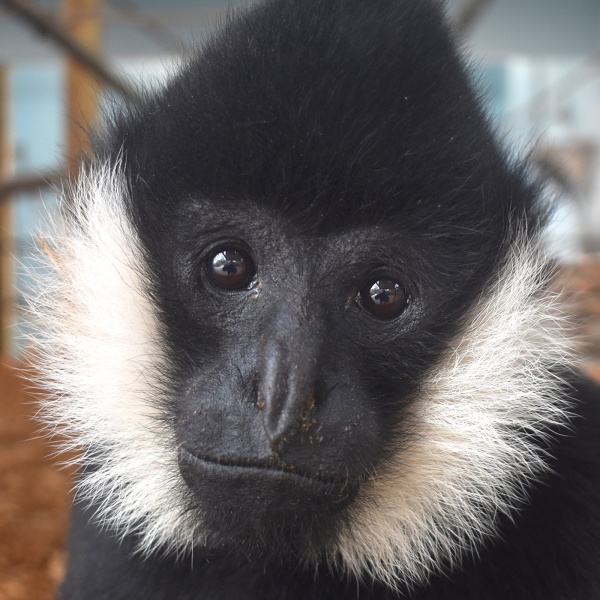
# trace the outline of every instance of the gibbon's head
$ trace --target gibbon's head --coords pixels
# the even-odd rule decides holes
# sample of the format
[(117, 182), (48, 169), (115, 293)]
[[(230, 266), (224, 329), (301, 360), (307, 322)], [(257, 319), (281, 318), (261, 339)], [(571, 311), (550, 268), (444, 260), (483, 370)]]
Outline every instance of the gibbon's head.
[(325, 561), (390, 582), (414, 581), (471, 550), (494, 530), (496, 517), (522, 501), (529, 482), (545, 469), (542, 443), (551, 426), (564, 419), (559, 380), (551, 374), (565, 361), (566, 344), (539, 245), (542, 214), (535, 189), (520, 167), (509, 164), (495, 139), (436, 2), (432, 0), (267, 0), (233, 16), (161, 90), (115, 117), (97, 147), (95, 164), (63, 198), (54, 236), (46, 241), (55, 269), (33, 306), (38, 318), (44, 382), (53, 394), (43, 411), (49, 427), (61, 430), (82, 453), (81, 495), (100, 503), (99, 518), (122, 534), (137, 533), (141, 550), (225, 547), (248, 555), (313, 562)]

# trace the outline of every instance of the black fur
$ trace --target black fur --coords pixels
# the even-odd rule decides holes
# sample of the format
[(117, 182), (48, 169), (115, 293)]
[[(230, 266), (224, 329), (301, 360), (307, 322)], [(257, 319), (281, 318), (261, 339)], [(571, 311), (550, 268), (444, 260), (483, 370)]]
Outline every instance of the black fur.
[(325, 568), (318, 572), (304, 572), (295, 565), (237, 560), (228, 555), (196, 556), (193, 562), (156, 557), (141, 559), (135, 555), (135, 540), (130, 539), (121, 544), (89, 523), (89, 515), (76, 506), (70, 545), (70, 569), (62, 593), (62, 599), (111, 600), (142, 598), (149, 600), (193, 599), (212, 600), (330, 600), (409, 598), (413, 600), (594, 600), (600, 597), (600, 550), (598, 542), (600, 530), (600, 442), (597, 432), (600, 424), (599, 387), (589, 382), (577, 382), (575, 430), (561, 432), (554, 450), (553, 473), (532, 489), (530, 502), (514, 516), (514, 520), (503, 519), (497, 539), (487, 544), (476, 557), (466, 557), (462, 563), (409, 592), (397, 594), (381, 585), (369, 582), (359, 584)]
[[(98, 160), (123, 164), (130, 195), (129, 214), (142, 243), (149, 269), (148, 292), (156, 303), (169, 360), (165, 398), (159, 399), (166, 424), (176, 429), (182, 474), (190, 489), (185, 510), (202, 510), (208, 528), (206, 546), (178, 560), (157, 553), (145, 560), (134, 554), (135, 537), (118, 544), (111, 533), (97, 531), (88, 511), (78, 508), (74, 516), (68, 578), (62, 590), (63, 600), (135, 598), (224, 599), (374, 598), (527, 600), (592, 599), (600, 595), (597, 450), (598, 390), (583, 382), (578, 386), (580, 419), (575, 420), (576, 435), (557, 432), (553, 474), (531, 490), (531, 503), (511, 518), (501, 517), (498, 538), (421, 587), (397, 591), (367, 579), (359, 583), (322, 563), (350, 520), (347, 509), (377, 468), (401, 451), (412, 432), (403, 419), (426, 373), (434, 366), (476, 299), (494, 284), (518, 230), (533, 237), (545, 219), (536, 188), (520, 166), (511, 164), (495, 138), (435, 0), (267, 0), (231, 19), (163, 90), (117, 115), (97, 149)], [(256, 302), (246, 292), (224, 293), (212, 289), (205, 273), (207, 252), (220, 245), (243, 247), (256, 263), (261, 285)], [(401, 281), (410, 299), (406, 310), (396, 319), (380, 322), (361, 308), (357, 293), (373, 274)], [(322, 561), (316, 570), (307, 569), (305, 561)]]

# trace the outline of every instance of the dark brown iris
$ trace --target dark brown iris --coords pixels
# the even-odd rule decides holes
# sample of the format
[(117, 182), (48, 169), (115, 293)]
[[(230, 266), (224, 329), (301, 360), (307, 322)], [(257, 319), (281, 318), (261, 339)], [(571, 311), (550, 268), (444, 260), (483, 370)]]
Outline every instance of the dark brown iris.
[(207, 261), (207, 271), (210, 281), (217, 287), (224, 290), (232, 291), (247, 288), (251, 282), (255, 274), (255, 267), (253, 262), (248, 253), (242, 250), (234, 249), (221, 249), (209, 255)]
[(374, 316), (385, 319), (390, 319), (396, 317), (405, 309), (407, 302), (406, 294), (404, 289), (400, 283), (391, 279), (382, 277), (371, 281), (361, 289), (360, 293), (361, 303), (363, 308)]

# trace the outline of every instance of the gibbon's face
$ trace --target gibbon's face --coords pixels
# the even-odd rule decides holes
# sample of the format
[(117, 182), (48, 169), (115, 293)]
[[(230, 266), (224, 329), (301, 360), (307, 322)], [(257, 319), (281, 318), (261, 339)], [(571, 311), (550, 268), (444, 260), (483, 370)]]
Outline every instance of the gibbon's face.
[(55, 235), (45, 241), (55, 270), (33, 302), (44, 382), (54, 397), (44, 407), (46, 422), (84, 450), (79, 495), (96, 500), (99, 519), (122, 535), (137, 533), (141, 550), (183, 551), (207, 547), (279, 559), (330, 560), (359, 575), (368, 572), (384, 581), (416, 580), (474, 548), (493, 532), (498, 513), (508, 513), (522, 501), (528, 483), (546, 468), (540, 442), (551, 425), (564, 420), (560, 383), (552, 374), (564, 361), (566, 344), (553, 298), (545, 289), (546, 273), (538, 235), (543, 218), (535, 190), (521, 168), (509, 164), (495, 141), (452, 42), (438, 3), (424, 0), (268, 0), (230, 20), (162, 89), (115, 116), (97, 146), (94, 166), (63, 199)]
[(423, 263), (435, 264), (434, 249), (417, 255), (411, 232), (389, 222), (320, 234), (299, 229), (287, 217), (249, 202), (194, 200), (182, 208), (176, 232), (169, 232), (169, 278), (156, 293), (162, 298), (167, 337), (177, 356), (171, 407), (179, 452), (179, 468), (208, 524), (209, 538), (250, 541), (264, 549), (276, 544), (304, 551), (335, 539), (336, 521), (382, 464), (409, 441), (403, 420), (420, 375), (437, 358), (440, 342), (432, 340), (440, 313), (456, 290), (437, 281), (422, 268)]

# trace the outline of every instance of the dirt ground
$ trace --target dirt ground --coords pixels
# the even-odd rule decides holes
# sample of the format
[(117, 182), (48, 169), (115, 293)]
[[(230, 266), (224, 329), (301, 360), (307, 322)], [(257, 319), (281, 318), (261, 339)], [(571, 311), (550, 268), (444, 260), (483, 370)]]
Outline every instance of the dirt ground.
[(31, 397), (25, 390), (26, 385), (13, 369), (0, 363), (0, 600), (52, 600), (55, 596), (57, 587), (64, 575), (66, 560), (65, 547), (70, 499), (70, 481), (67, 472), (59, 470), (55, 465), (57, 459), (48, 458), (52, 451), (49, 445), (35, 435), (37, 427), (30, 418), (35, 410)]
[[(64, 575), (66, 563), (65, 546), (67, 533), (72, 473), (55, 467), (60, 458), (49, 458), (53, 449), (36, 435), (37, 426), (30, 418), (34, 413), (33, 397), (25, 391), (26, 384), (12, 368), (0, 363), (0, 600), (52, 600)], [(563, 270), (559, 276), (559, 287), (565, 287), (573, 299), (576, 310), (581, 318), (580, 329), (585, 343), (586, 369), (600, 381), (600, 263), (592, 263)]]

